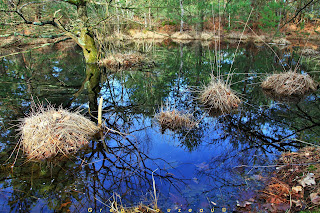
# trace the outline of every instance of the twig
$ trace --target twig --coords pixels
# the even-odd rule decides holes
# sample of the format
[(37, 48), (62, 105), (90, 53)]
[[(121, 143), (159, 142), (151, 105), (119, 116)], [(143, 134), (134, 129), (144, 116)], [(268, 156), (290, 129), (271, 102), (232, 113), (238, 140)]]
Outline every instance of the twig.
[(157, 202), (157, 198), (158, 200), (157, 196), (155, 184), (154, 175), (153, 176), (154, 173), (157, 169), (153, 171), (152, 174), (153, 187), (154, 199), (154, 208), (157, 209), (158, 209)]

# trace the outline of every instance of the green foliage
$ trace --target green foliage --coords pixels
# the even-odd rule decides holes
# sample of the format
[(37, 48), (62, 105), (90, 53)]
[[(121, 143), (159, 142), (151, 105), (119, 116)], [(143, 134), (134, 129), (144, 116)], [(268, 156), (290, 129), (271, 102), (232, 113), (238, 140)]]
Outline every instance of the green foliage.
[(276, 27), (279, 23), (281, 18), (279, 14), (278, 16), (280, 10), (282, 7), (282, 2), (268, 2), (262, 9), (260, 14), (261, 18), (260, 19), (261, 25), (258, 26), (263, 29), (268, 28), (272, 28)]
[(306, 169), (311, 172), (318, 170), (317, 169), (317, 167), (315, 165), (311, 165)]
[[(252, 7), (251, 6), (251, 1), (249, 0), (245, 0), (243, 1), (232, 1), (232, 3), (228, 4), (226, 10), (227, 14), (230, 15), (231, 27), (232, 28), (234, 28), (243, 27), (243, 23), (244, 23), (245, 23), (250, 13)], [(242, 22), (242, 23), (238, 23), (241, 22)]]
[(164, 20), (166, 21), (162, 21), (161, 24), (162, 26), (169, 25), (176, 25), (177, 23), (173, 21), (169, 20)]

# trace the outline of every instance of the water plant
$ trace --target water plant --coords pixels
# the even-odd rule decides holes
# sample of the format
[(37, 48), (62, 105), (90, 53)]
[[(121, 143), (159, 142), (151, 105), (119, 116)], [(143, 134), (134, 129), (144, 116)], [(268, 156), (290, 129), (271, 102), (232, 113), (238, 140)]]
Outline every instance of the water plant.
[(317, 89), (317, 85), (313, 80), (308, 74), (302, 74), (298, 73), (295, 71), (289, 71), (284, 73), (276, 74), (272, 74), (272, 75), (268, 77), (262, 82), (261, 87), (266, 90), (270, 90), (275, 93), (279, 95), (287, 96), (296, 95), (303, 95), (307, 93), (308, 92), (313, 91)]
[(190, 129), (194, 128), (197, 124), (196, 120), (195, 119), (191, 113), (183, 112), (176, 109), (175, 108), (171, 109), (167, 106), (166, 108), (162, 107), (159, 113), (155, 115), (156, 120), (158, 121), (163, 129), (167, 129), (167, 128), (172, 130), (183, 129)]
[(211, 109), (219, 111), (223, 113), (227, 113), (232, 111), (234, 109), (238, 108), (238, 107), (241, 102), (240, 98), (231, 90), (230, 85), (222, 80), (222, 79), (212, 76), (211, 82), (206, 86), (205, 86), (199, 91), (200, 95), (200, 100), (203, 104)]
[(38, 160), (56, 156), (59, 152), (64, 155), (71, 153), (77, 152), (80, 148), (89, 143), (89, 140), (100, 128), (93, 122), (86, 118), (77, 111), (75, 112), (70, 112), (61, 108), (56, 109), (50, 105), (45, 108), (41, 104), (37, 109), (33, 109), (29, 116), (23, 118), (20, 124), (20, 132), (21, 136), (20, 140), (24, 153), (27, 154), (28, 158)]

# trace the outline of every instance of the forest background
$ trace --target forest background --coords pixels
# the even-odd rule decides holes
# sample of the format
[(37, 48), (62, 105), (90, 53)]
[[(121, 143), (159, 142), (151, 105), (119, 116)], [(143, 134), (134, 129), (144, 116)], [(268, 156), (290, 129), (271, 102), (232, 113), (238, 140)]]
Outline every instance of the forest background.
[(320, 32), (319, 23), (320, 5), (318, 0), (230, 0), (168, 0), (162, 1), (140, 0), (136, 1), (128, 0), (55, 0), (51, 1), (1, 0), (0, 5), (1, 47), (17, 43), (17, 38), (42, 38), (43, 43), (52, 42), (57, 42), (57, 38), (72, 39), (82, 48), (87, 63), (96, 63), (102, 54), (101, 50), (105, 40), (111, 36), (118, 39), (143, 38), (148, 32), (156, 32), (161, 37), (168, 38), (176, 32), (189, 34), (186, 38), (197, 39), (202, 32), (211, 33), (204, 39), (211, 39), (215, 36), (222, 37), (235, 31), (241, 32), (244, 28), (248, 34), (253, 33), (270, 37), (276, 36), (319, 40), (317, 36)]

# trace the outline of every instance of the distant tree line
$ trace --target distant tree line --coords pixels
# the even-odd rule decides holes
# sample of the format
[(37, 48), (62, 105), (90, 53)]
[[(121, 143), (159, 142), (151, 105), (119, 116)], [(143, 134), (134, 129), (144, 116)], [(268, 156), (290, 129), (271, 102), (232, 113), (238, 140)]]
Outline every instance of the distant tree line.
[(248, 20), (248, 24), (252, 29), (259, 30), (280, 29), (288, 23), (297, 23), (302, 29), (307, 22), (318, 22), (320, 7), (319, 0), (160, 0), (156, 1), (146, 0), (36, 0), (32, 1), (26, 0), (0, 0), (0, 33), (1, 37), (12, 35), (24, 35), (55, 38), (65, 34), (70, 37), (82, 47), (87, 63), (93, 63), (97, 61), (97, 41), (102, 40), (105, 36), (115, 32), (124, 32), (130, 29), (137, 29), (158, 30), (159, 27), (166, 26), (171, 26), (177, 30), (183, 31), (192, 30), (199, 32), (206, 30), (214, 30), (221, 26), (227, 30), (232, 30), (243, 29), (244, 23)]

